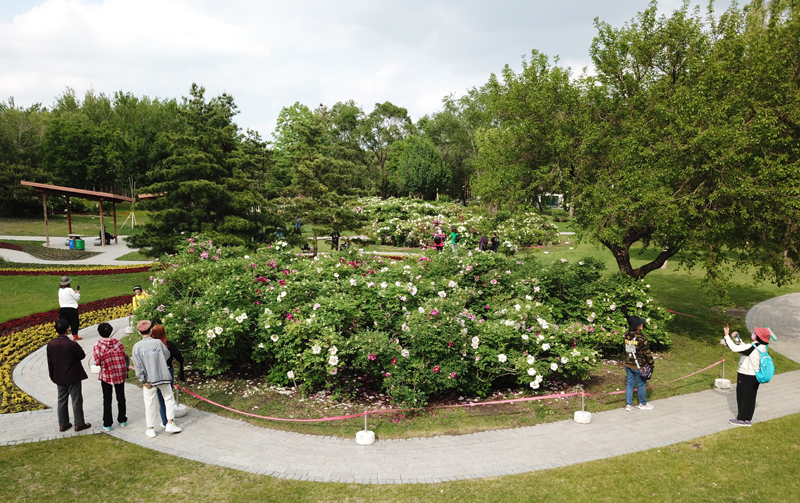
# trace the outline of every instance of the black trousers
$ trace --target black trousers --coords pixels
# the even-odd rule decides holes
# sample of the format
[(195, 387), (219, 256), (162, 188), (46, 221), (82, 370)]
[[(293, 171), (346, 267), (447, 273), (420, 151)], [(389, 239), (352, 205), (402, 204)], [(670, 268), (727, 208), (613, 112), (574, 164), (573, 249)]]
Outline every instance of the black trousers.
[(78, 383), (68, 384), (57, 384), (58, 393), (57, 406), (57, 414), (60, 427), (67, 427), (70, 423), (69, 419), (68, 402), (71, 397), (73, 412), (76, 427), (85, 424), (82, 406), (83, 405), (82, 390), (82, 385), (80, 381)]
[(119, 423), (127, 422), (126, 409), (126, 402), (124, 388), (125, 382), (113, 385), (100, 380), (103, 394), (103, 426), (108, 427), (113, 426), (112, 403), (112, 393), (116, 394), (118, 412), (117, 419)]
[(738, 411), (737, 419), (741, 421), (751, 421), (753, 416), (756, 403), (757, 392), (760, 384), (757, 380), (755, 376), (737, 373), (737, 387), (736, 391)]
[(79, 328), (79, 318), (78, 309), (74, 308), (68, 308), (62, 307), (59, 311), (59, 317), (66, 320), (70, 323), (71, 333), (74, 336), (78, 334)]

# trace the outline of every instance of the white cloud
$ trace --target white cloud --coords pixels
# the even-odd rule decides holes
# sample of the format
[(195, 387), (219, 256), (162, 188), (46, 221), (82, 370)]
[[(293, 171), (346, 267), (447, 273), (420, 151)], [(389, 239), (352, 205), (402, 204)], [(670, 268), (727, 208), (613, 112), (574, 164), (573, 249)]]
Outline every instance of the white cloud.
[(352, 99), (368, 112), (378, 102), (389, 101), (408, 108), (414, 119), (437, 110), (444, 96), (484, 84), (490, 72), (499, 72), (506, 63), (518, 68), (521, 57), (535, 48), (551, 56), (560, 55), (562, 64), (571, 66), (575, 75), (591, 63), (587, 50), (595, 33), (592, 23), (595, 15), (617, 27), (647, 6), (647, 2), (622, 0), (555, 2), (506, 1), (494, 2), (341, 0), (337, 2), (229, 0), (50, 0), (37, 2), (25, 0), (0, 4), (0, 99), (12, 96), (23, 106), (36, 102), (48, 104), (69, 85), (81, 96), (89, 88), (109, 94), (119, 90), (153, 97), (172, 98), (186, 95), (192, 81), (205, 86), (209, 97), (226, 91), (234, 96), (241, 112), (238, 124), (258, 130), (268, 139), (280, 108), (299, 101), (312, 107)]

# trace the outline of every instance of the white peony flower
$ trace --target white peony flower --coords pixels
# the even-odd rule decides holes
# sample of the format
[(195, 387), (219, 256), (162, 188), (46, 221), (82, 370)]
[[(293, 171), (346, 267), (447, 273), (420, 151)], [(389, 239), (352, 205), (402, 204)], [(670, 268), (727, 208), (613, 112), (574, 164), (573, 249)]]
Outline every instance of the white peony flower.
[(382, 289), (383, 289), (387, 288), (388, 284), (386, 282), (382, 282), (380, 285)]
[(528, 301), (532, 300), (532, 297), (530, 295), (527, 295), (525, 296), (526, 300), (530, 300)]
[(263, 349), (264, 348), (264, 344), (262, 343), (261, 342), (258, 346), (259, 349)]
[(543, 329), (547, 329), (549, 326), (549, 325), (543, 318), (539, 317), (537, 317), (537, 321), (539, 324)]
[(320, 354), (322, 348), (318, 345), (314, 345), (312, 348), (312, 353), (315, 354)]
[(445, 291), (439, 291), (438, 294), (440, 297), (441, 298), (445, 298), (447, 295)]
[(528, 334), (527, 333), (523, 333), (521, 336), (523, 340), (528, 340), (529, 338)]
[(587, 299), (589, 300), (586, 300), (586, 304), (590, 307), (594, 306), (593, 305), (593, 301), (591, 299)]
[(410, 327), (408, 327), (406, 323), (403, 323), (401, 327), (401, 330), (404, 332), (408, 332), (410, 331)]
[(561, 359), (562, 364), (567, 364), (569, 360), (567, 359), (569, 358), (563, 357)]
[(637, 308), (641, 308), (643, 307), (643, 303), (640, 301), (636, 303)]
[(293, 371), (288, 371), (287, 373), (287, 377), (291, 379), (294, 379), (295, 376)]
[(402, 302), (404, 302), (408, 299), (404, 296), (401, 296), (399, 297)]
[(536, 374), (536, 370), (532, 367), (531, 367), (527, 370), (527, 374), (530, 376), (535, 376)]
[(321, 307), (322, 306), (318, 303), (315, 303), (313, 306), (313, 310), (315, 310), (315, 311)]
[(355, 278), (351, 278), (349, 281), (352, 287), (357, 285), (357, 280)]
[(329, 371), (329, 374), (332, 375), (336, 375), (338, 371), (336, 367), (332, 367)]
[[(530, 382), (530, 387), (534, 389), (538, 389), (540, 384), (535, 381), (531, 381), (533, 382)], [(546, 251), (545, 253), (547, 253)]]
[(401, 356), (406, 358), (409, 357), (409, 351), (405, 349), (404, 348), (401, 352)]
[(217, 335), (221, 335), (223, 332), (223, 328), (218, 326), (216, 326), (214, 330), (214, 331)]
[(337, 347), (335, 346), (333, 346), (328, 350), (331, 355), (336, 355), (338, 351)]
[(528, 355), (527, 358), (527, 363), (532, 366), (535, 361), (535, 357), (532, 355)]
[(278, 335), (276, 335), (274, 334), (270, 337), (273, 342), (277, 342), (279, 338)]
[(616, 305), (615, 304), (611, 304), (609, 307), (610, 310), (614, 311), (616, 309)]
[(555, 363), (551, 363), (550, 367), (552, 371), (556, 371), (558, 369), (558, 365)]
[(541, 287), (538, 286), (534, 287), (534, 292), (540, 292), (540, 288)]
[(339, 277), (339, 274), (338, 273), (334, 273), (334, 277), (337, 278)]
[(499, 354), (498, 356), (498, 360), (501, 362), (506, 362), (507, 360), (507, 356), (504, 354)]
[(457, 287), (457, 283), (452, 280), (450, 280), (448, 284), (449, 287), (451, 288), (455, 288)]
[(424, 314), (425, 313), (425, 309), (423, 307), (419, 307), (418, 310), (419, 312)]
[(335, 366), (338, 364), (339, 360), (337, 356), (333, 355), (331, 355), (328, 361), (329, 364), (333, 366)]
[(544, 351), (548, 351), (550, 349), (550, 345), (547, 343), (546, 343), (542, 345), (542, 350)]

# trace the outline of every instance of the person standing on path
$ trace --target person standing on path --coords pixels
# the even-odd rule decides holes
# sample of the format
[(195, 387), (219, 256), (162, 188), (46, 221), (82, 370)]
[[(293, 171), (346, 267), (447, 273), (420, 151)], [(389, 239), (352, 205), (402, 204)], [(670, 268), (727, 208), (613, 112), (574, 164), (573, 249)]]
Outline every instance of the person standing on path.
[(654, 409), (653, 405), (647, 403), (646, 388), (646, 380), (641, 376), (640, 367), (645, 364), (654, 365), (654, 360), (650, 351), (647, 337), (642, 332), (645, 320), (635, 316), (628, 317), (629, 329), (623, 337), (626, 357), (624, 363), (627, 378), (625, 395), (627, 411), (633, 411), (633, 395), (634, 385), (638, 388), (639, 409), (646, 410)]
[(170, 386), (172, 378), (168, 370), (166, 361), (171, 356), (165, 345), (151, 337), (151, 321), (143, 320), (137, 324), (137, 328), (142, 338), (132, 349), (132, 359), (136, 374), (143, 386), (143, 393), (147, 428), (146, 435), (152, 438), (156, 436), (154, 426), (157, 420), (158, 408), (157, 390), (161, 389), (165, 401), (167, 420), (165, 431), (169, 433), (177, 433), (183, 430), (173, 423), (174, 413), (174, 398)]
[(47, 344), (46, 349), (48, 369), (50, 378), (57, 386), (58, 393), (57, 410), (60, 431), (65, 433), (72, 425), (69, 420), (68, 398), (71, 398), (75, 423), (74, 430), (77, 432), (90, 428), (91, 424), (85, 422), (83, 412), (82, 381), (88, 377), (80, 362), (85, 358), (85, 353), (79, 344), (69, 339), (66, 335), (69, 325), (68, 320), (60, 319), (54, 323), (58, 336)]
[(459, 235), (455, 227), (453, 227), (449, 237), (453, 252), (457, 254), (457, 244), (459, 240), (460, 240)]
[(759, 384), (755, 374), (760, 368), (760, 356), (763, 350), (757, 349), (764, 345), (764, 351), (767, 350), (770, 339), (776, 340), (774, 335), (769, 328), (761, 327), (754, 328), (755, 333), (751, 335), (752, 343), (748, 344), (741, 342), (736, 331), (732, 333), (738, 342), (734, 342), (729, 335), (729, 327), (725, 326), (724, 331), (724, 341), (731, 350), (740, 354), (740, 358), (737, 373), (737, 383), (736, 392), (738, 413), (736, 418), (727, 420), (731, 424), (737, 426), (752, 426), (751, 422), (754, 412)]
[(60, 281), (59, 298), (59, 318), (67, 321), (71, 329), (71, 333), (74, 341), (83, 340), (78, 336), (79, 328), (79, 323), (78, 302), (80, 299), (80, 286), (74, 291), (71, 287), (71, 279), (67, 276), (63, 276)]
[(132, 299), (133, 311), (135, 312), (146, 300), (150, 298), (149, 294), (143, 290), (141, 286), (137, 285), (134, 288), (134, 296)]
[(95, 364), (100, 367), (99, 378), (103, 394), (103, 427), (104, 431), (110, 431), (113, 423), (112, 408), (112, 393), (116, 394), (118, 411), (117, 420), (124, 429), (127, 421), (126, 410), (126, 402), (124, 388), (128, 372), (128, 358), (121, 342), (117, 339), (110, 337), (112, 333), (112, 326), (108, 323), (101, 323), (98, 327), (98, 332), (101, 338), (93, 348), (93, 357)]
[[(165, 330), (163, 326), (159, 324), (152, 327), (151, 332), (151, 337), (162, 342), (169, 351), (170, 356), (167, 360), (167, 364), (172, 380), (169, 387), (173, 388), (175, 372), (173, 365), (175, 359), (180, 363), (179, 379), (184, 382), (185, 378), (183, 367), (184, 363), (184, 359), (182, 354), (178, 347), (172, 341), (167, 339)], [(160, 389), (157, 391), (162, 427), (166, 427), (167, 421), (165, 400)]]

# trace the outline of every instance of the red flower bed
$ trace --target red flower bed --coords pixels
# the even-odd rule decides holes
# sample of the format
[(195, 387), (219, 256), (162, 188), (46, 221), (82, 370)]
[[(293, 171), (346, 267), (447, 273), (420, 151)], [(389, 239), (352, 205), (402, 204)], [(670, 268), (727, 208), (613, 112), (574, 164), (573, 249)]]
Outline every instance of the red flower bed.
[(0, 242), (0, 249), (7, 249), (17, 251), (22, 251), (22, 248), (18, 245), (10, 243), (8, 243)]
[[(55, 309), (46, 312), (38, 313), (24, 317), (6, 321), (0, 325), (0, 337), (4, 336), (38, 325), (57, 321), (59, 310)], [(130, 304), (132, 296), (128, 295), (122, 295), (83, 304), (79, 306), (79, 312), (84, 313), (102, 309)]]
[(50, 268), (46, 269), (6, 269), (0, 270), (0, 276), (61, 276), (66, 275), (73, 276), (96, 275), (126, 274), (131, 273), (146, 272), (151, 270), (152, 265), (141, 265), (143, 266), (121, 268), (118, 266), (112, 266), (117, 268), (83, 270)]

